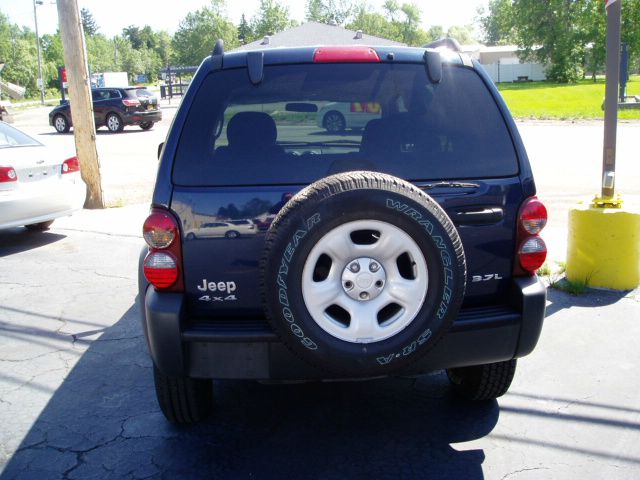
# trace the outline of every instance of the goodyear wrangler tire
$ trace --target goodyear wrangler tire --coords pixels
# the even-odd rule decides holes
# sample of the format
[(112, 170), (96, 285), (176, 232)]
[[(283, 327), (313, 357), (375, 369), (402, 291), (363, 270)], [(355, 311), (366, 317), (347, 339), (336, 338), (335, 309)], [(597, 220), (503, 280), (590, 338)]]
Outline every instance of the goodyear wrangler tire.
[(296, 195), (279, 213), (268, 232), (262, 266), (262, 291), (266, 315), (273, 328), (290, 350), (310, 363), (340, 376), (373, 376), (389, 374), (419, 359), (437, 342), (455, 319), (464, 295), (466, 274), (464, 252), (456, 229), (444, 211), (433, 199), (411, 184), (392, 176), (370, 172), (349, 172), (328, 177), (311, 185)]

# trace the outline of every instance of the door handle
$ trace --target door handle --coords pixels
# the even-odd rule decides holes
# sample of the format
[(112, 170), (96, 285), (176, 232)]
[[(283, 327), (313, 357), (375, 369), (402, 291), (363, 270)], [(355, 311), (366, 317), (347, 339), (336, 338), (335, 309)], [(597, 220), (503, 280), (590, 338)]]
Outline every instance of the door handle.
[(494, 224), (503, 220), (504, 216), (504, 212), (502, 208), (498, 207), (468, 207), (470, 208), (457, 209), (452, 212), (451, 217), (455, 224), (472, 225)]

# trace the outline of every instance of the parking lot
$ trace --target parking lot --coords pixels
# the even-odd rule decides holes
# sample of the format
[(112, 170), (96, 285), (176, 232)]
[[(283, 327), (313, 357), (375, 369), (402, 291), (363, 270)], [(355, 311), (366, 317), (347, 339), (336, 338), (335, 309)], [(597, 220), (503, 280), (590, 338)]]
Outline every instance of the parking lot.
[[(151, 368), (138, 320), (137, 261), (142, 242), (140, 228), (148, 207), (156, 163), (157, 144), (163, 141), (176, 105), (163, 105), (164, 120), (148, 133), (130, 126), (121, 134), (97, 133), (106, 201), (121, 208), (78, 212), (73, 217), (57, 220), (46, 234), (16, 228), (0, 232), (0, 459), (1, 479), (283, 478), (338, 479), (380, 478), (479, 479), (640, 479), (640, 392), (638, 339), (640, 335), (640, 292), (592, 292), (576, 297), (550, 289), (546, 324), (537, 350), (521, 361), (510, 392), (497, 401), (473, 405), (455, 400), (441, 371), (421, 378), (392, 378), (367, 382), (294, 385), (266, 385), (250, 382), (216, 382), (216, 414), (195, 429), (169, 426), (156, 405)], [(540, 195), (551, 211), (547, 237), (552, 259), (564, 259), (567, 209), (599, 190), (602, 124), (522, 123), (520, 127), (532, 161)], [(640, 167), (637, 161), (638, 123), (625, 123), (619, 131), (619, 188), (630, 204), (640, 199)], [(58, 135), (46, 122), (47, 109), (37, 108), (16, 117), (16, 124), (47, 143), (73, 148), (73, 135)]]

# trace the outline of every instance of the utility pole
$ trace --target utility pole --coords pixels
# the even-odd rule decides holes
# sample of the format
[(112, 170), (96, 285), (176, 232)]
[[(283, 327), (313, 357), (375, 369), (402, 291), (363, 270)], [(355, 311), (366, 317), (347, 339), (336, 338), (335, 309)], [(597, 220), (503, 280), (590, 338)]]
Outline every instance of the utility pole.
[(43, 5), (43, 0), (33, 0), (34, 18), (36, 39), (37, 49), (37, 54), (38, 68), (40, 87), (41, 100), (41, 104), (44, 105), (45, 95), (45, 90), (43, 74), (42, 66), (41, 51), (39, 34), (37, 16), (37, 5)]
[(613, 199), (615, 190), (616, 147), (618, 108), (618, 90), (620, 74), (621, 13), (622, 0), (606, 0), (607, 20), (607, 36), (606, 45), (607, 51), (606, 72), (605, 107), (604, 132), (603, 158), (602, 195), (603, 199)]
[(57, 0), (57, 7), (67, 75), (69, 96), (77, 155), (80, 161), (82, 178), (87, 186), (87, 195), (84, 207), (91, 209), (104, 208), (103, 196), (99, 161), (96, 146), (96, 135), (91, 94), (84, 36), (77, 0)]

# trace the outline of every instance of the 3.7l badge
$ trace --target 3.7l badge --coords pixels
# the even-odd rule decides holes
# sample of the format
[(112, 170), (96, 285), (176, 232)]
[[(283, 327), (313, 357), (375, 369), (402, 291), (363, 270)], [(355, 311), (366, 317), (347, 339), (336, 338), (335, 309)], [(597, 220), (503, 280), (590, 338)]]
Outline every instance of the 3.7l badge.
[(495, 274), (473, 275), (471, 281), (473, 283), (486, 282), (494, 280), (496, 281), (501, 280), (503, 280), (503, 277), (499, 274)]

